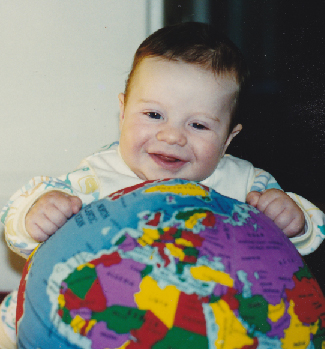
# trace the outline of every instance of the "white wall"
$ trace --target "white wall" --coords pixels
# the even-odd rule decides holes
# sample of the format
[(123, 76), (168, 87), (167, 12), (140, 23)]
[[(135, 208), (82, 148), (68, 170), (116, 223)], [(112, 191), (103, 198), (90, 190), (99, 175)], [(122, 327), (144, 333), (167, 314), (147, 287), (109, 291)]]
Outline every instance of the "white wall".
[[(59, 175), (73, 169), (83, 158), (104, 145), (118, 139), (118, 93), (124, 91), (124, 84), (131, 65), (132, 57), (137, 47), (147, 35), (161, 25), (161, 0), (1, 0), (0, 13), (0, 155), (1, 162), (0, 181), (0, 208), (4, 205), (12, 194), (35, 175)], [(21, 269), (25, 260), (10, 253), (1, 234), (0, 249), (0, 290), (9, 290), (18, 286)]]

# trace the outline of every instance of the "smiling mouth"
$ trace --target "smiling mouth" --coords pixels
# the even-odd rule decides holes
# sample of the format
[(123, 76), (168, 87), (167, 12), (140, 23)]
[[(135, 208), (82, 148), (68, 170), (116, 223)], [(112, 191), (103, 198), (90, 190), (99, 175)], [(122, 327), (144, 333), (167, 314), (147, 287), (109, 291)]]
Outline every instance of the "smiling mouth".
[(177, 170), (181, 168), (181, 167), (187, 162), (183, 160), (175, 157), (162, 154), (154, 153), (149, 153), (150, 156), (155, 162), (157, 164), (161, 167), (162, 167), (168, 170)]
[(181, 160), (177, 158), (163, 155), (161, 154), (152, 154), (155, 156), (159, 158), (163, 161), (170, 162), (180, 162)]

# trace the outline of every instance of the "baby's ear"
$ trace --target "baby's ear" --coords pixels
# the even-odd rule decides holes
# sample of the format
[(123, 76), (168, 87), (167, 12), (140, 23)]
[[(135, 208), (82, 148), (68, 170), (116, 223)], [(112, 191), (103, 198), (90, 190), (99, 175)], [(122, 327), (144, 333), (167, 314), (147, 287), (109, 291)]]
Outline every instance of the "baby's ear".
[(119, 102), (119, 107), (120, 111), (119, 118), (119, 125), (120, 129), (121, 129), (124, 119), (125, 103), (124, 105), (125, 97), (124, 93), (120, 93), (118, 96)]
[(241, 124), (237, 124), (229, 134), (225, 143), (223, 151), (223, 155), (224, 155), (228, 147), (235, 136), (242, 130), (242, 126)]

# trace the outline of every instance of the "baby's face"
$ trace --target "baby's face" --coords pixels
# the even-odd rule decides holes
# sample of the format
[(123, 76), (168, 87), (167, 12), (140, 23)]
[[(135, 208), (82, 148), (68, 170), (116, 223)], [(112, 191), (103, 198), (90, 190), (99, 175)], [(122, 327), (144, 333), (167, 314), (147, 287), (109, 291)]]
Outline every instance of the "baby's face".
[(241, 125), (237, 125), (229, 135), (228, 132), (232, 110), (238, 86), (233, 75), (216, 76), (209, 71), (191, 64), (169, 61), (158, 58), (146, 58), (140, 64), (136, 71), (130, 86), (130, 91), (126, 105), (124, 101), (124, 95), (120, 93), (120, 152), (125, 162), (138, 177), (144, 180), (150, 180), (172, 178), (182, 178), (190, 180), (200, 181), (211, 175), (232, 139), (241, 129)]

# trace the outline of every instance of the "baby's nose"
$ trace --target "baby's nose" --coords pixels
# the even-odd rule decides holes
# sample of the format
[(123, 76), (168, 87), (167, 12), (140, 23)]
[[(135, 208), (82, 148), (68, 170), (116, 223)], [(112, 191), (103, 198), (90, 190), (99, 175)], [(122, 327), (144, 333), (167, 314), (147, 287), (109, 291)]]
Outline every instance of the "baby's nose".
[(185, 146), (187, 143), (187, 138), (184, 132), (184, 131), (177, 127), (166, 125), (161, 129), (159, 130), (156, 136), (159, 141), (163, 141), (170, 145), (174, 145)]

